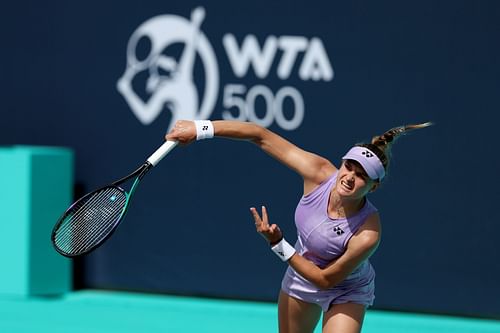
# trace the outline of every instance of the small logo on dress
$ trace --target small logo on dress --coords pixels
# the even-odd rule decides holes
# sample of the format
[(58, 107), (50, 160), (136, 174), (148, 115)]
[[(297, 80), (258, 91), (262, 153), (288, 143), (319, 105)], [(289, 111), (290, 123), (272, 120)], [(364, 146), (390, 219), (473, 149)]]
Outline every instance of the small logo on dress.
[(339, 227), (337, 226), (333, 228), (333, 231), (337, 233), (337, 235), (341, 235), (345, 232)]

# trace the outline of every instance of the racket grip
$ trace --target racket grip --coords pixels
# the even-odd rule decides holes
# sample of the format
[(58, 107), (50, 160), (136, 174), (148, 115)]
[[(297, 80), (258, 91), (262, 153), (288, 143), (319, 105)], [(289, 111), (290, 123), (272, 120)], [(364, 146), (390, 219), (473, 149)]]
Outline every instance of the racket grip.
[(153, 167), (156, 166), (170, 151), (179, 143), (176, 141), (166, 141), (163, 145), (158, 148), (147, 160)]

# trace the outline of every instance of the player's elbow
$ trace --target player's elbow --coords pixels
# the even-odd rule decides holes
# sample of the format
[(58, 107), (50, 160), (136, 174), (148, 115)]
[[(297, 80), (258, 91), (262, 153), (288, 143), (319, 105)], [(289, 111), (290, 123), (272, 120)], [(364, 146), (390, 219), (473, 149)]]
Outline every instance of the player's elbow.
[(250, 141), (257, 145), (261, 147), (265, 144), (266, 140), (266, 139), (270, 134), (271, 132), (267, 129), (259, 125), (252, 123), (251, 124), (251, 136)]

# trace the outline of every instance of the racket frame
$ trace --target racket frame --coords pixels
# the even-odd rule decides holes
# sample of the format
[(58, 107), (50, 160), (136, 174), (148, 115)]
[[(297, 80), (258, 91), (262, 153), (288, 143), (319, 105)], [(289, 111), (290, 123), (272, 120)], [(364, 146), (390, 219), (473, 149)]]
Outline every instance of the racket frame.
[[(51, 240), (54, 247), (57, 252), (66, 257), (72, 258), (87, 254), (91, 252), (103, 244), (116, 230), (118, 226), (125, 216), (128, 210), (130, 200), (143, 176), (153, 167), (157, 165), (171, 150), (177, 146), (178, 142), (176, 141), (166, 141), (139, 167), (134, 171), (126, 176), (110, 184), (87, 194), (74, 202), (60, 217), (54, 227), (51, 234)], [(83, 252), (74, 253), (69, 253), (59, 248), (56, 243), (56, 235), (60, 225), (62, 224), (69, 211), (71, 211), (74, 206), (81, 202), (86, 198), (106, 188), (115, 188), (125, 194), (126, 198), (126, 202), (120, 215), (112, 225), (112, 228), (105, 237)], [(129, 191), (128, 192), (123, 189), (119, 185), (134, 177), (136, 177)]]
[[(87, 254), (91, 252), (100, 246), (112, 236), (125, 216), (128, 210), (130, 200), (143, 176), (150, 170), (152, 166), (150, 162), (145, 162), (145, 163), (128, 175), (116, 181), (109, 185), (100, 188), (85, 195), (72, 204), (62, 215), (52, 230), (51, 239), (53, 246), (58, 253), (66, 257), (72, 258)], [(56, 240), (56, 236), (59, 228), (64, 221), (68, 213), (72, 210), (74, 206), (86, 200), (90, 196), (107, 188), (114, 188), (125, 194), (126, 201), (120, 215), (112, 225), (110, 230), (107, 235), (102, 238), (101, 240), (82, 252), (74, 253), (69, 253), (57, 246)], [(129, 191), (124, 190), (121, 186), (117, 186), (134, 177), (136, 177)]]

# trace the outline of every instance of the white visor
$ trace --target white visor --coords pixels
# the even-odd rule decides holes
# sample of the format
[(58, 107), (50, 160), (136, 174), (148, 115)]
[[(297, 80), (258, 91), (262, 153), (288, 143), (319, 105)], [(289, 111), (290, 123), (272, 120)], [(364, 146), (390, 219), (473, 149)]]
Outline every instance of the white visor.
[(385, 170), (382, 163), (375, 153), (365, 147), (354, 146), (356, 147), (351, 148), (343, 158), (344, 160), (348, 159), (356, 161), (361, 165), (369, 177), (373, 180), (382, 180), (385, 175)]

